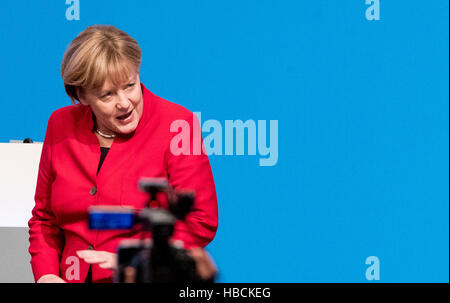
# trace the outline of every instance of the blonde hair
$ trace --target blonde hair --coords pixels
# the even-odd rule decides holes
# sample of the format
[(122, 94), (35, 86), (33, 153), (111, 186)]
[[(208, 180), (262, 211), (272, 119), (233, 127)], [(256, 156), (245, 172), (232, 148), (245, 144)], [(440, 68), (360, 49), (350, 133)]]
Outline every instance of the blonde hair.
[(100, 89), (104, 83), (108, 78), (114, 85), (120, 85), (127, 81), (132, 72), (138, 72), (141, 64), (141, 50), (137, 42), (127, 34), (113, 26), (101, 25), (94, 25), (87, 28), (83, 31), (70, 43), (65, 52), (62, 62), (61, 69), (61, 73), (67, 95), (71, 98), (73, 104), (79, 97), (77, 94), (77, 88)]

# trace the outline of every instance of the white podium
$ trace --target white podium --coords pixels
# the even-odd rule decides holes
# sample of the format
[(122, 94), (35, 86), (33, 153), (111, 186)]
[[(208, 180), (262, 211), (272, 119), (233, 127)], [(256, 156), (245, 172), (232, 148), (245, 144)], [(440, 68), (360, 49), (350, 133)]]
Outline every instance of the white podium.
[(31, 212), (34, 206), (34, 196), (36, 185), (38, 169), (42, 147), (42, 143), (0, 143), (0, 283), (8, 283), (12, 282), (19, 283), (25, 282), (26, 283), (34, 281), (30, 264), (30, 256), (28, 252), (29, 245), (28, 234), (28, 221), (31, 217)]
[(31, 212), (34, 205), (34, 196), (36, 185), (39, 162), (42, 149), (42, 143), (0, 143), (0, 227), (28, 227), (27, 223), (31, 216)]

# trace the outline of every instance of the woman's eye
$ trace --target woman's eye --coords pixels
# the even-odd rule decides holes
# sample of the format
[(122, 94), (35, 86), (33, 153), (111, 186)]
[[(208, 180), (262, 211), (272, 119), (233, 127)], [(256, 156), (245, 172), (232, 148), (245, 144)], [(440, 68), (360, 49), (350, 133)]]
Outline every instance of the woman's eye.
[(101, 96), (101, 99), (106, 99), (111, 96), (111, 93), (109, 92)]
[(134, 83), (130, 83), (130, 85), (129, 83), (127, 87), (129, 88), (134, 86), (136, 84)]

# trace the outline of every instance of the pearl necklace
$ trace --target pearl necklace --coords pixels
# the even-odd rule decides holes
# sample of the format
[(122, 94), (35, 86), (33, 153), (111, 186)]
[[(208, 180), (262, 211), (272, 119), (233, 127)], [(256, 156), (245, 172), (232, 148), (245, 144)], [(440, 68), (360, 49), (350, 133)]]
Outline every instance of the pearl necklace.
[(108, 135), (103, 133), (98, 129), (96, 129), (96, 133), (97, 133), (101, 136), (105, 138), (110, 139), (115, 138), (116, 136), (115, 134), (111, 135)]

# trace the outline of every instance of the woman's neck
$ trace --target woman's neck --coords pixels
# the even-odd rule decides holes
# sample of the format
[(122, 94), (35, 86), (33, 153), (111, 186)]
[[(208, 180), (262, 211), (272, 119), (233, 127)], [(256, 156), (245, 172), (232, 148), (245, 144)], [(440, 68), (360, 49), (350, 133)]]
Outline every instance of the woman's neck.
[[(104, 129), (97, 121), (96, 117), (95, 116), (93, 112), (92, 114), (93, 121), (94, 125), (94, 129), (93, 130), (98, 139), (100, 147), (105, 147), (110, 148), (114, 140), (114, 138), (107, 138), (101, 135), (94, 130), (99, 129)], [(102, 131), (102, 133), (105, 133), (109, 135), (110, 132), (108, 131)]]
[(114, 140), (114, 138), (108, 139), (109, 138), (105, 138), (97, 133), (95, 133), (98, 139), (100, 147), (105, 147), (110, 148)]

